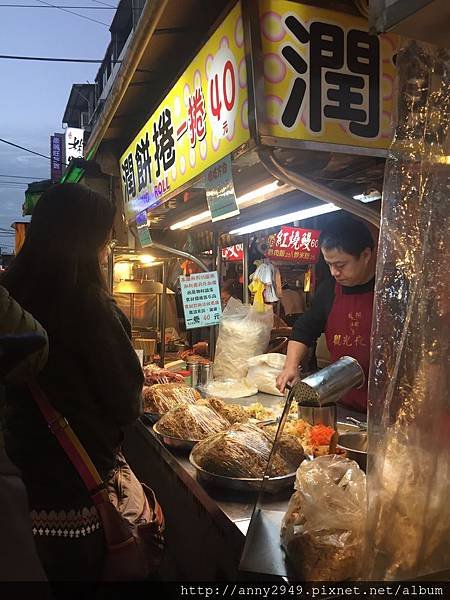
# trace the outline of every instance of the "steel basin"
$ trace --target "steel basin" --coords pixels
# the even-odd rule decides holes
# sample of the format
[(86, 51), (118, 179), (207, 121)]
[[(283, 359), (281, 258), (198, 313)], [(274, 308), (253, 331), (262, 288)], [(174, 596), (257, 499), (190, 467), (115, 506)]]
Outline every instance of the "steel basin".
[(343, 451), (346, 457), (355, 461), (365, 472), (367, 465), (367, 432), (350, 432), (339, 434), (337, 447), (342, 451)]

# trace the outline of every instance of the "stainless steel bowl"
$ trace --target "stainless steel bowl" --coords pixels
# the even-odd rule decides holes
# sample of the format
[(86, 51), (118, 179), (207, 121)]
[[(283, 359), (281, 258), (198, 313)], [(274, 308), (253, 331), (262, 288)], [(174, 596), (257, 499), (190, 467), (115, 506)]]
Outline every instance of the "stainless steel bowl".
[(153, 430), (161, 441), (168, 447), (180, 450), (191, 450), (198, 442), (198, 440), (186, 440), (179, 438), (167, 435), (159, 430), (158, 422), (153, 425)]
[(147, 423), (149, 423), (153, 424), (157, 422), (160, 419), (162, 415), (155, 413), (148, 412), (144, 412), (142, 415), (142, 416)]
[[(195, 448), (189, 456), (190, 463), (195, 467), (197, 475), (197, 479), (201, 482), (240, 492), (259, 492), (263, 481), (263, 478), (238, 478), (215, 474), (208, 471), (199, 466), (195, 459)], [(274, 494), (293, 486), (295, 480), (296, 472), (283, 476), (270, 478), (266, 482), (265, 491)]]
[(368, 441), (367, 436), (367, 432), (352, 432), (350, 433), (344, 433), (339, 435), (337, 447), (344, 452), (346, 457), (355, 461), (365, 472), (367, 465), (367, 447)]

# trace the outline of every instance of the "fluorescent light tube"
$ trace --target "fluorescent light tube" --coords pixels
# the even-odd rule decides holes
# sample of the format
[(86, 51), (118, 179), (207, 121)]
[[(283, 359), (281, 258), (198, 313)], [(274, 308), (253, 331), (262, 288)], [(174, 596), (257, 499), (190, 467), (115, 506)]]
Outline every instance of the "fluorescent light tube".
[(241, 196), (237, 198), (237, 202), (239, 206), (243, 205), (262, 196), (278, 191), (279, 192), (286, 193), (283, 188), (284, 187), (279, 185), (278, 179), (268, 184), (260, 187)]
[[(239, 207), (241, 207), (259, 198), (264, 199), (264, 196), (268, 196), (281, 195), (293, 190), (293, 188), (289, 186), (279, 184), (278, 179), (270, 183), (255, 189), (237, 198), (237, 203)], [(196, 224), (209, 221), (211, 217), (209, 210), (197, 214), (170, 226), (170, 230), (187, 229)]]
[(209, 210), (197, 214), (190, 217), (182, 221), (176, 223), (170, 226), (170, 229), (173, 230), (188, 228), (197, 223), (208, 220), (210, 218), (210, 214)]
[(330, 203), (310, 208), (268, 219), (251, 224), (228, 232), (233, 235), (241, 235), (255, 232), (261, 230), (283, 225), (294, 221), (306, 219), (316, 216), (333, 212), (340, 210), (340, 208)]

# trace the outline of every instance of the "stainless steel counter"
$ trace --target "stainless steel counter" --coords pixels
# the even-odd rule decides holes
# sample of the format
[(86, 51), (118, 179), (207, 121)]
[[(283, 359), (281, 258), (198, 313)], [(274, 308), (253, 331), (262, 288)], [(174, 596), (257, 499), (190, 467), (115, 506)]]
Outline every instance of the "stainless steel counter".
[[(154, 489), (166, 513), (168, 545), (171, 549), (165, 576), (168, 580), (234, 580), (238, 577), (239, 565), (245, 543), (245, 538), (258, 495), (254, 493), (240, 493), (200, 483), (196, 478), (196, 471), (189, 461), (189, 451), (170, 450), (161, 443), (149, 423), (139, 422), (128, 435), (125, 445), (125, 454), (131, 466), (139, 478)], [(264, 510), (277, 515), (284, 514), (293, 490), (291, 489), (280, 495), (265, 497)], [(243, 405), (259, 402), (266, 407), (275, 407), (284, 399), (264, 394), (259, 394), (252, 397), (240, 399), (239, 403)], [(348, 411), (338, 411), (340, 418), (344, 418)], [(209, 561), (204, 561), (206, 555)]]
[[(196, 478), (196, 471), (189, 461), (189, 451), (178, 451), (171, 449), (167, 449), (179, 468), (189, 475), (192, 480), (189, 484), (193, 487), (200, 486), (217, 505), (217, 506), (223, 513), (238, 529), (245, 536), (255, 504), (257, 493), (252, 493), (236, 492), (198, 482)], [(265, 407), (272, 408), (276, 408), (279, 403), (283, 401), (283, 398), (265, 394), (258, 394), (254, 396), (231, 401), (247, 406), (255, 402), (259, 402)], [(270, 504), (273, 510), (286, 510), (289, 499), (293, 490), (288, 490), (280, 495), (273, 496), (273, 500)], [(146, 429), (157, 439), (158, 443), (162, 444), (152, 430), (152, 425), (145, 424)]]

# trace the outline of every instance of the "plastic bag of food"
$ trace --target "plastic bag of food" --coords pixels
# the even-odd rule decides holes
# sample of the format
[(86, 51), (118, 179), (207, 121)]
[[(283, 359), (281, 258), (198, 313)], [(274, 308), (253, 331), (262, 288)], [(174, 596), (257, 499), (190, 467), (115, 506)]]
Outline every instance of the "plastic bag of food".
[(197, 390), (182, 384), (157, 384), (150, 386), (144, 386), (142, 395), (144, 408), (144, 412), (160, 415), (164, 414), (169, 410), (181, 404), (192, 404), (202, 396)]
[[(209, 437), (198, 444), (193, 451), (194, 459), (200, 467), (211, 473), (228, 477), (247, 478), (262, 478), (265, 472), (273, 444), (274, 437), (265, 432), (262, 428), (249, 423), (237, 423), (224, 432)], [(279, 447), (279, 451), (274, 455), (271, 472), (272, 476), (281, 476), (293, 473), (304, 458), (303, 449), (297, 439), (291, 436), (283, 436)]]
[(283, 369), (286, 361), (286, 356), (282, 354), (273, 353), (269, 353), (253, 357), (247, 361), (248, 371), (246, 379), (249, 384), (256, 385), (259, 392), (280, 396), (284, 395), (276, 388), (276, 379)]
[(296, 491), (291, 498), (281, 529), (281, 540), (292, 565), (300, 579), (307, 581), (333, 581), (354, 580), (358, 577), (362, 554), (366, 519), (366, 479), (364, 473), (355, 462), (336, 455), (321, 456), (313, 461), (304, 461), (297, 472), (295, 487)]
[(273, 324), (273, 311), (271, 306), (266, 306), (265, 312), (257, 312), (252, 306), (243, 304), (238, 300), (231, 298), (223, 312), (220, 323), (214, 366), (214, 377), (220, 379), (243, 379), (247, 374), (248, 367), (247, 363), (248, 359), (261, 354), (267, 349)]
[(158, 428), (159, 432), (165, 435), (189, 441), (198, 441), (203, 439), (210, 435), (229, 428), (229, 422), (207, 405), (185, 404), (176, 407), (168, 411), (158, 422)]

